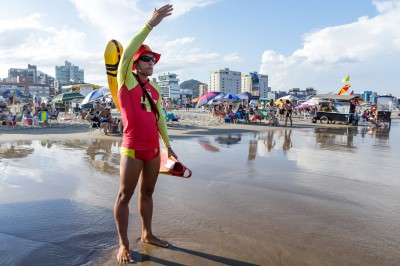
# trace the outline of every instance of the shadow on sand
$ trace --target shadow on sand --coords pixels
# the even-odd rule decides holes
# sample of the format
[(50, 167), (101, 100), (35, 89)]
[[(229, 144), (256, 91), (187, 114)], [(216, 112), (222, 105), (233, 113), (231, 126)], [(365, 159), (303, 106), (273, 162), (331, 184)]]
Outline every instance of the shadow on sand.
[[(173, 251), (185, 253), (208, 260), (211, 262), (215, 262), (220, 263), (226, 265), (249, 266), (254, 266), (258, 265), (246, 262), (228, 258), (216, 255), (205, 253), (176, 246), (171, 244), (168, 249)], [(136, 262), (145, 262), (149, 261), (163, 265), (180, 266), (185, 264), (178, 263), (163, 259), (158, 258), (151, 255), (140, 253), (141, 252), (132, 251), (133, 256)]]

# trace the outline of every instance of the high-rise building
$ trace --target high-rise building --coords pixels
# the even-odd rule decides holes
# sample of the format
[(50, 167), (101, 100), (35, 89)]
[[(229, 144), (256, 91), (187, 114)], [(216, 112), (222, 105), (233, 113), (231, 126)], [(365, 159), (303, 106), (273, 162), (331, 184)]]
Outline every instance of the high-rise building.
[(199, 95), (200, 97), (208, 92), (208, 84), (203, 84), (205, 83), (199, 85)]
[(20, 81), (18, 79), (21, 77), (26, 77), (25, 81), (26, 80), (30, 83), (34, 84), (38, 82), (36, 82), (37, 74), (37, 67), (34, 65), (32, 65), (28, 64), (28, 68), (23, 69), (17, 68), (10, 68), (8, 71), (8, 76), (6, 82), (17, 83)]
[(212, 91), (221, 92), (226, 94), (228, 93), (233, 94), (237, 94), (241, 92), (241, 72), (228, 70), (230, 69), (229, 68), (225, 68), (217, 71), (210, 72), (209, 90), (209, 92), (214, 92)]
[(254, 96), (258, 96), (261, 98), (268, 98), (268, 92), (270, 92), (270, 87), (268, 87), (268, 75), (260, 74), (255, 71), (253, 72), (248, 73), (250, 74), (242, 74), (241, 77), (241, 92), (249, 92)]
[(79, 69), (79, 66), (76, 66), (67, 61), (65, 61), (65, 65), (63, 66), (56, 66), (55, 69), (55, 77), (58, 82), (57, 83), (59, 87), (63, 85), (84, 83), (84, 71), (83, 69)]
[(166, 73), (163, 74), (158, 76), (158, 79), (157, 84), (160, 86), (161, 90), (162, 97), (164, 98), (179, 99), (180, 97), (179, 79), (177, 79), (177, 75), (172, 73), (164, 74)]
[(41, 71), (37, 71), (37, 66), (28, 64), (28, 68), (24, 69), (16, 68), (10, 68), (8, 71), (8, 77), (3, 80), (0, 84), (0, 88), (17, 88), (25, 92), (33, 95), (42, 96), (50, 96), (54, 95), (54, 78), (48, 75)]
[(309, 87), (304, 90), (302, 90), (299, 88), (293, 88), (289, 90), (288, 94), (289, 94), (296, 97), (298, 99), (303, 99), (309, 96), (313, 96), (317, 95), (317, 91), (313, 88), (311, 87)]

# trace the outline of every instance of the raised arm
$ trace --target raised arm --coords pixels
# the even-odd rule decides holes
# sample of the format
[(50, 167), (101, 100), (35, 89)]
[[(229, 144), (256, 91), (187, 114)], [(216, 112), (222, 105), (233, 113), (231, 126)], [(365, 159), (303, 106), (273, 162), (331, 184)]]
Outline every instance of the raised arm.
[(133, 56), (147, 37), (151, 30), (161, 22), (165, 17), (170, 16), (173, 9), (171, 4), (170, 6), (169, 4), (164, 6), (159, 9), (155, 9), (150, 20), (146, 24), (128, 43), (122, 55), (121, 61), (118, 70), (117, 78), (118, 84), (118, 88), (125, 84), (130, 88), (135, 85), (135, 80), (131, 74), (130, 75), (133, 63)]

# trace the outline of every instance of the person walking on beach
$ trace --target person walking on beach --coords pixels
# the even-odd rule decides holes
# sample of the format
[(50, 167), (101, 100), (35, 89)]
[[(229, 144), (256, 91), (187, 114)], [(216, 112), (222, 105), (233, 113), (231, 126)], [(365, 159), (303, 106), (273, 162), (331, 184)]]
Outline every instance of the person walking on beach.
[(186, 97), (185, 103), (186, 107), (185, 105), (186, 109), (186, 111), (189, 111), (190, 106), (191, 102), (190, 98), (188, 97)]
[(283, 121), (284, 119), (284, 114), (285, 110), (284, 103), (282, 99), (281, 98), (278, 105), (279, 113), (279, 121)]
[(292, 117), (293, 107), (290, 101), (288, 100), (286, 100), (285, 107), (286, 115), (285, 122), (285, 126), (287, 126), (288, 118), (290, 121), (290, 126), (292, 126)]
[[(130, 253), (128, 235), (129, 202), (139, 181), (138, 209), (141, 217), (142, 232), (141, 237), (141, 242), (151, 244), (165, 248), (169, 246), (169, 242), (158, 238), (153, 234), (152, 226), (153, 204), (153, 194), (159, 173), (160, 163), (160, 150), (158, 134), (160, 134), (169, 156), (177, 157), (171, 148), (168, 135), (166, 122), (161, 105), (162, 97), (160, 87), (148, 78), (153, 74), (154, 65), (159, 61), (160, 54), (153, 52), (148, 46), (142, 44), (152, 29), (156, 26), (165, 18), (171, 15), (173, 9), (172, 5), (166, 5), (158, 9), (155, 9), (150, 20), (144, 26), (129, 42), (122, 55), (117, 75), (118, 85), (118, 98), (120, 105), (122, 122), (124, 126), (120, 165), (120, 186), (114, 208), (114, 215), (119, 237), (119, 248), (117, 256), (118, 263), (132, 263), (133, 259)], [(131, 69), (137, 71), (131, 73)]]
[(276, 112), (276, 108), (273, 100), (270, 100), (267, 106), (268, 114), (269, 125), (271, 126), (275, 126), (277, 123), (275, 112)]

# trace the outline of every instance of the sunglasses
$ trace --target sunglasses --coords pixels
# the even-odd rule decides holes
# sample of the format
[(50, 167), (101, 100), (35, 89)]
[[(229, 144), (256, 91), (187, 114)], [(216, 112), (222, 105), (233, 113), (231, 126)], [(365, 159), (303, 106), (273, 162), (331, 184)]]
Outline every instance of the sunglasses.
[(157, 59), (153, 56), (140, 56), (138, 59), (145, 62), (150, 62), (151, 60), (154, 64), (156, 60)]

